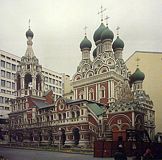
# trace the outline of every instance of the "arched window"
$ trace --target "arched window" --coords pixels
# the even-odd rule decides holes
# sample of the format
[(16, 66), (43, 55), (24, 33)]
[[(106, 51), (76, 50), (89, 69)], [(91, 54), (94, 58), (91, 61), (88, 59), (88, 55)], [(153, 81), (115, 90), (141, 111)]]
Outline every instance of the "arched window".
[(79, 95), (79, 99), (84, 99), (84, 91), (80, 91)]
[(105, 98), (105, 87), (103, 85), (100, 90), (100, 96), (101, 98)]
[(66, 113), (63, 113), (63, 119), (66, 119)]
[(58, 119), (61, 120), (61, 114), (58, 114)]
[(77, 118), (80, 116), (80, 111), (78, 111), (76, 112)]
[(91, 88), (89, 91), (89, 100), (94, 100), (94, 90)]
[(71, 112), (72, 118), (75, 118), (75, 113), (73, 112)]

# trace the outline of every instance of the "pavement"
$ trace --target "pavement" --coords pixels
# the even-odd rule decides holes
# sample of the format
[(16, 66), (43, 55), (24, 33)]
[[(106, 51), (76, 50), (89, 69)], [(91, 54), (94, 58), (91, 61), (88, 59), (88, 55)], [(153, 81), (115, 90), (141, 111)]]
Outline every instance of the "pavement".
[[(114, 158), (99, 158), (93, 157), (93, 155), (78, 154), (68, 153), (56, 152), (44, 151), (32, 150), (22, 149), (6, 148), (0, 147), (0, 155), (2, 155), (9, 160), (104, 160), (102, 159), (109, 160), (114, 160)], [(128, 160), (131, 160), (131, 158), (128, 158)]]

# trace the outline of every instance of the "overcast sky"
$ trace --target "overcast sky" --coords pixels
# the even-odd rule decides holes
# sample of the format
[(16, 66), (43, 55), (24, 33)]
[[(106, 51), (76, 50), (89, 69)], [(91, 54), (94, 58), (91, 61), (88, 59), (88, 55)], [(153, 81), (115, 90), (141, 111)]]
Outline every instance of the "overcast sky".
[(116, 27), (120, 25), (120, 38), (124, 41), (125, 45), (123, 56), (125, 60), (137, 50), (148, 51), (158, 51), (162, 52), (162, 0), (0, 0), (0, 49), (19, 56), (24, 56), (26, 49), (26, 40), (25, 33), (28, 29), (28, 20), (31, 19), (31, 29), (34, 33), (33, 43), (33, 47), (35, 54), (43, 66), (55, 71), (68, 74), (72, 76), (76, 71), (76, 69), (81, 59), (81, 52), (79, 46), (80, 43), (84, 37), (84, 26), (88, 26), (87, 33), (88, 38), (93, 44), (91, 55), (95, 47), (93, 39), (93, 34), (100, 24), (100, 16), (97, 14), (100, 9), (101, 5), (107, 9), (104, 15), (109, 15), (109, 27), (114, 33), (116, 39)]

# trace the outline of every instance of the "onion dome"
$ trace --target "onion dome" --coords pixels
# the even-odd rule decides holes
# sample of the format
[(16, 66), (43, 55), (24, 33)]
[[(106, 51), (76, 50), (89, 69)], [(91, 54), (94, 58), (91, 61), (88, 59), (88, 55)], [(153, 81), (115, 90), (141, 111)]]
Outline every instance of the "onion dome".
[(93, 52), (93, 57), (96, 58), (97, 56), (97, 48), (95, 48)]
[(101, 40), (101, 35), (104, 30), (105, 30), (105, 26), (102, 22), (101, 24), (97, 30), (95, 32), (93, 38), (95, 42), (95, 43), (99, 40)]
[(131, 82), (139, 81), (143, 81), (145, 77), (145, 74), (143, 72), (142, 73), (138, 67), (136, 70), (130, 77)]
[(92, 44), (87, 38), (87, 37), (86, 35), (80, 44), (80, 48), (81, 50), (85, 48), (91, 49), (92, 45)]
[(115, 41), (114, 41), (112, 46), (113, 50), (119, 49), (123, 49), (124, 47), (124, 43), (119, 37), (118, 35)]
[(107, 39), (109, 40), (109, 39), (113, 41), (114, 35), (114, 34), (107, 26), (103, 32), (102, 31), (101, 38), (102, 42), (103, 41)]
[(34, 35), (30, 28), (29, 28), (27, 32), (26, 33), (26, 37), (28, 38), (30, 38), (28, 37), (33, 38)]

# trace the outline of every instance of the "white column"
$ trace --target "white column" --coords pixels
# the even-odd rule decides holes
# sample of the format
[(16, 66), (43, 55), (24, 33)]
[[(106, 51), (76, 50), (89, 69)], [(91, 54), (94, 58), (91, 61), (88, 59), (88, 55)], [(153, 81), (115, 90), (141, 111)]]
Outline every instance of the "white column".
[(132, 114), (132, 127), (135, 127), (135, 116), (133, 111)]
[(76, 95), (75, 99), (77, 99), (77, 88), (76, 91)]
[(84, 85), (84, 99), (86, 99), (86, 87)]
[(112, 93), (111, 97), (114, 99), (115, 98), (114, 91), (114, 81), (112, 79), (111, 84), (111, 95)]
[(88, 101), (88, 86), (86, 86), (86, 98)]
[(35, 89), (36, 89), (36, 77), (34, 76), (32, 76), (32, 88)]
[(26, 88), (24, 86), (24, 77), (21, 77), (21, 89), (22, 89)]
[(100, 101), (100, 84), (98, 84), (98, 101)]
[(110, 89), (111, 91), (110, 84), (110, 79), (108, 82), (108, 101), (110, 101)]
[(43, 93), (44, 89), (44, 82), (45, 81), (41, 80), (41, 90)]
[(98, 84), (96, 82), (96, 101), (98, 101)]

